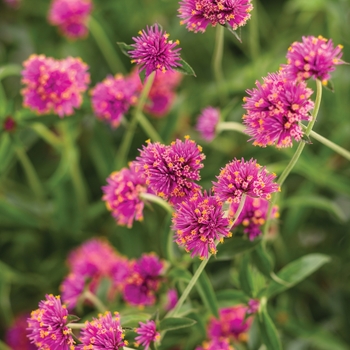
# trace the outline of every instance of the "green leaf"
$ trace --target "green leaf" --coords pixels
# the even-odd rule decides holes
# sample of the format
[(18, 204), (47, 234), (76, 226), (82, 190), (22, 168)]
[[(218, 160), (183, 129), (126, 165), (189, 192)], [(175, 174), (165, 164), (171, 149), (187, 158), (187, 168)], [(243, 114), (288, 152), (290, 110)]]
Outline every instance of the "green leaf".
[(268, 350), (282, 350), (282, 346), (281, 343), (277, 330), (273, 322), (268, 314), (266, 310), (266, 300), (263, 306), (262, 304), (260, 311), (259, 312), (258, 320), (259, 328), (262, 340)]
[(225, 290), (221, 290), (216, 293), (216, 299), (217, 297), (219, 307), (228, 307), (237, 304), (242, 303), (246, 303), (249, 301), (249, 297), (246, 296), (245, 293), (240, 290), (231, 289), (227, 289)]
[(123, 42), (117, 42), (117, 44), (122, 52), (122, 53), (128, 57), (130, 57), (130, 54), (127, 52), (130, 51), (134, 50), (134, 47)]
[(142, 84), (144, 84), (146, 76), (146, 71), (145, 69), (141, 70), (139, 69), (138, 71), (139, 77), (141, 81)]
[(270, 279), (271, 273), (273, 270), (273, 266), (270, 258), (264, 247), (260, 244), (256, 248), (252, 253), (252, 255), (253, 261), (258, 270), (264, 275)]
[(192, 75), (196, 77), (195, 71), (193, 69), (185, 60), (181, 59), (179, 63), (183, 66), (179, 67), (175, 67), (174, 70), (179, 71), (181, 73), (188, 75)]
[(69, 314), (67, 317), (67, 323), (78, 322), (80, 319), (78, 316)]
[(254, 291), (253, 280), (251, 272), (251, 269), (249, 265), (249, 257), (247, 253), (246, 255), (244, 255), (240, 265), (239, 276), (240, 285), (241, 289), (245, 292), (245, 294), (251, 297), (253, 297)]
[(241, 29), (239, 35), (236, 30), (232, 30), (234, 29), (227, 23), (226, 22), (225, 28), (229, 30), (229, 32), (231, 32), (237, 39), (241, 44), (242, 42), (241, 37), (240, 33), (241, 35)]
[(232, 260), (233, 257), (238, 254), (245, 252), (247, 252), (255, 248), (261, 241), (260, 239), (255, 239), (254, 241), (250, 241), (249, 239), (234, 237), (235, 238), (230, 238), (226, 240), (225, 240), (223, 244), (218, 246), (218, 252), (213, 261), (219, 261)]
[(151, 315), (147, 313), (138, 313), (136, 314), (134, 313), (130, 315), (125, 315), (120, 317), (120, 322), (123, 328), (127, 326), (130, 327), (137, 327), (139, 326), (139, 322), (145, 322), (150, 319)]
[(266, 291), (265, 295), (269, 298), (295, 285), (310, 275), (326, 263), (330, 261), (330, 257), (325, 255), (315, 253), (317, 254), (310, 254), (302, 257), (292, 262), (279, 271), (277, 275), (279, 278), (288, 283), (288, 285), (278, 283), (274, 281), (271, 281)]
[(163, 331), (175, 330), (178, 329), (190, 327), (196, 323), (196, 321), (192, 319), (183, 317), (181, 318), (173, 317), (169, 317), (164, 319), (160, 322), (160, 330)]
[[(206, 306), (209, 311), (217, 318), (219, 318), (218, 308), (218, 304), (214, 290), (210, 280), (207, 275), (205, 271), (202, 271), (202, 272), (197, 281), (196, 286), (197, 289), (203, 302)], [(199, 265), (200, 264), (194, 264), (194, 269), (197, 270)]]
[(168, 273), (168, 277), (173, 279), (175, 280), (179, 280), (187, 282), (187, 283), (190, 282), (191, 278), (192, 278), (192, 274), (188, 271), (184, 269), (180, 268), (174, 268)]
[(23, 69), (22, 66), (21, 66), (17, 64), (8, 64), (1, 67), (0, 68), (0, 80), (1, 80), (9, 76), (14, 76), (12, 75), (19, 76), (20, 76), (22, 69)]

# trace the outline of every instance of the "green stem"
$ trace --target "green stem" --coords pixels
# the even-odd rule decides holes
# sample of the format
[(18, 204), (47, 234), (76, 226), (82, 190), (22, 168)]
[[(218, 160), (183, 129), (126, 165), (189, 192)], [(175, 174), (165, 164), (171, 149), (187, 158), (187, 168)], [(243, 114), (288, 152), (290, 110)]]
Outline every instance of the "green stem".
[(107, 311), (107, 309), (106, 307), (99, 298), (88, 290), (85, 290), (83, 296), (85, 299), (90, 301), (96, 308), (99, 312), (103, 313)]
[(0, 67), (0, 80), (1, 80), (9, 76), (14, 76), (12, 75), (19, 76), (20, 76), (22, 69), (23, 69), (22, 66), (15, 64), (9, 64), (2, 67)]
[(350, 160), (350, 152), (347, 150), (329, 140), (328, 139), (313, 131), (311, 131), (310, 134), (311, 137), (325, 145), (327, 147), (331, 149), (348, 160)]
[(37, 123), (30, 124), (29, 127), (33, 130), (44, 140), (54, 148), (58, 150), (61, 150), (62, 144), (62, 140), (51, 131), (43, 124), (36, 122)]
[(163, 143), (163, 141), (161, 137), (158, 133), (154, 128), (153, 126), (142, 112), (139, 112), (138, 116), (138, 120), (140, 124), (140, 125), (148, 136), (153, 142), (158, 142)]
[(165, 209), (168, 213), (172, 215), (174, 211), (173, 207), (167, 202), (158, 196), (148, 193), (141, 193), (140, 196), (141, 199), (147, 201), (154, 203), (155, 203)]
[(90, 17), (89, 22), (89, 27), (90, 31), (101, 51), (104, 57), (110, 68), (114, 74), (120, 72), (124, 73), (126, 71), (124, 65), (117, 54), (114, 48), (111, 44), (106, 34), (100, 24), (92, 17)]
[(67, 326), (68, 327), (72, 329), (81, 329), (85, 327), (86, 326), (85, 323), (68, 323)]
[(222, 68), (222, 62), (224, 46), (224, 32), (225, 28), (221, 25), (217, 25), (216, 30), (216, 35), (214, 51), (212, 65), (214, 75), (218, 88), (219, 92), (221, 92), (223, 86), (224, 78)]
[(258, 6), (257, 1), (253, 1), (254, 5), (254, 11), (252, 16), (249, 22), (249, 27), (250, 31), (249, 40), (251, 55), (253, 61), (256, 62), (259, 57), (259, 50), (260, 52), (259, 43), (259, 38), (258, 17)]
[(243, 131), (247, 128), (242, 124), (237, 122), (221, 122), (217, 125), (216, 130), (218, 133), (224, 131), (236, 131), (241, 133), (245, 135), (248, 135)]
[(232, 223), (231, 224), (230, 231), (233, 228), (239, 217), (243, 209), (246, 199), (247, 195), (244, 193), (243, 193), (237, 210), (234, 216), (234, 219)]
[[(300, 142), (292, 158), (289, 163), (280, 176), (277, 181), (281, 188), (284, 182), (294, 167), (298, 160), (305, 146), (305, 142)], [(305, 135), (307, 138), (311, 132), (317, 117), (322, 97), (322, 85), (321, 81), (317, 79), (316, 84), (317, 89), (315, 103), (313, 111), (311, 120), (306, 128)], [(268, 210), (266, 218), (267, 218), (266, 223), (264, 228), (264, 232), (263, 237), (265, 238), (263, 242), (265, 245), (266, 238), (270, 225), (271, 221), (270, 217), (274, 206), (277, 200), (278, 193), (275, 193), (272, 197), (271, 201), (270, 201)]]
[(126, 164), (127, 157), (135, 131), (137, 124), (139, 120), (139, 116), (144, 107), (147, 98), (155, 77), (156, 72), (154, 70), (148, 77), (146, 81), (140, 96), (137, 104), (133, 112), (132, 118), (130, 122), (129, 126), (123, 139), (118, 153), (116, 162), (117, 168), (120, 168)]

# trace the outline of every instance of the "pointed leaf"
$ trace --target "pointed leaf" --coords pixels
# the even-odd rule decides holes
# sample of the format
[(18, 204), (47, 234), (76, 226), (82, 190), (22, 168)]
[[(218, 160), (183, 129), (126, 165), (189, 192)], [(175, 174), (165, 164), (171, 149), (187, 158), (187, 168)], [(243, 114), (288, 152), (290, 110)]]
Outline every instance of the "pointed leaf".
[(181, 59), (180, 61), (181, 67), (175, 67), (174, 70), (179, 71), (181, 73), (188, 75), (192, 75), (196, 77), (196, 75), (193, 69), (185, 60)]
[(145, 322), (150, 319), (151, 315), (147, 313), (138, 313), (136, 314), (121, 316), (120, 321), (122, 327), (128, 326), (129, 327), (137, 327), (139, 326), (139, 322)]
[(134, 50), (134, 47), (123, 42), (117, 42), (117, 44), (122, 52), (122, 53), (128, 57), (130, 57), (130, 55), (128, 51), (130, 51)]
[(227, 23), (225, 24), (225, 28), (227, 28), (237, 39), (241, 44), (242, 42), (240, 34), (238, 34), (236, 30), (232, 30), (234, 29)]
[(253, 297), (254, 291), (252, 274), (251, 273), (251, 269), (249, 265), (249, 257), (247, 253), (246, 255), (244, 255), (240, 265), (239, 276), (240, 285), (241, 289), (245, 292), (245, 294), (251, 297)]
[(139, 77), (141, 81), (142, 84), (144, 84), (146, 76), (146, 71), (145, 69), (141, 70), (139, 69), (138, 71)]
[(173, 317), (169, 317), (164, 319), (160, 322), (160, 330), (163, 331), (175, 330), (177, 329), (190, 327), (196, 323), (196, 321), (192, 319), (183, 317), (181, 318)]
[(253, 261), (258, 270), (267, 277), (270, 278), (272, 270), (273, 270), (273, 266), (270, 258), (264, 247), (260, 244), (256, 248), (252, 253), (252, 255)]
[(67, 317), (67, 323), (69, 323), (78, 322), (80, 319), (78, 316), (69, 314)]
[(280, 339), (277, 331), (275, 326), (270, 317), (265, 309), (263, 309), (259, 314), (258, 320), (259, 324), (259, 328), (262, 340), (268, 350), (282, 350), (282, 347)]
[(295, 285), (310, 275), (326, 263), (330, 261), (330, 257), (326, 255), (320, 254), (309, 254), (298, 259), (292, 262), (279, 271), (277, 275), (279, 278), (287, 282), (289, 284), (280, 284), (272, 280), (266, 291), (265, 295), (269, 298)]
[(218, 246), (218, 252), (213, 261), (217, 261), (232, 260), (233, 257), (238, 254), (249, 251), (255, 248), (261, 241), (260, 239), (255, 239), (254, 241), (250, 241), (249, 239), (234, 237), (235, 238), (230, 238), (226, 240), (225, 240), (223, 244)]
[(191, 280), (192, 276), (192, 274), (188, 271), (184, 269), (180, 268), (174, 268), (168, 273), (168, 277), (169, 277), (175, 280), (181, 280), (187, 282), (188, 282)]

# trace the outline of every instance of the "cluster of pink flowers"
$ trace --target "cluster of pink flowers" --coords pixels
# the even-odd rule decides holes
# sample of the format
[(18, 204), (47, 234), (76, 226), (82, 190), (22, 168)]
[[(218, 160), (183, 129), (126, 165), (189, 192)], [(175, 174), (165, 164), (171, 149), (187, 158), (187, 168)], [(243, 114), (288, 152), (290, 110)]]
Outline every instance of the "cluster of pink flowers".
[(56, 60), (52, 58), (48, 58), (43, 55), (31, 55), (28, 60), (23, 63), (24, 69), (22, 72), (22, 82), (25, 86), (22, 92), (24, 99), (23, 105), (34, 110), (39, 114), (56, 113), (61, 117), (73, 114), (75, 108), (79, 108), (82, 103), (82, 93), (87, 90), (87, 86), (90, 80), (90, 76), (87, 72), (88, 66), (79, 59), (70, 57), (60, 60)]
[(35, 350), (38, 348), (34, 344), (30, 343), (30, 342), (27, 336), (27, 330), (28, 325), (27, 320), (30, 315), (28, 314), (20, 314), (15, 318), (13, 323), (7, 331), (5, 335), (5, 341), (8, 346), (13, 350)]
[(203, 0), (184, 0), (180, 1), (179, 16), (181, 20), (180, 24), (185, 24), (189, 31), (200, 32), (204, 32), (209, 24), (213, 26), (227, 24), (234, 30), (246, 24), (247, 20), (251, 17), (250, 12), (252, 11), (253, 7), (250, 0)]
[(92, 0), (52, 0), (49, 12), (48, 17), (49, 22), (53, 25), (58, 26), (63, 35), (71, 39), (81, 38), (86, 36), (88, 32), (87, 24), (89, 16), (92, 10)]

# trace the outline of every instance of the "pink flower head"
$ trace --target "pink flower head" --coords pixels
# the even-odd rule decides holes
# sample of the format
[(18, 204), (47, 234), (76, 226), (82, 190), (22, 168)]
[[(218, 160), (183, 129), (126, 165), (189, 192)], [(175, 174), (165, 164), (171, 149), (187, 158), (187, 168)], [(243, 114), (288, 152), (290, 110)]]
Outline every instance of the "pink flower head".
[(243, 106), (246, 110), (247, 114), (243, 116), (243, 123), (247, 126), (246, 133), (252, 137), (249, 141), (254, 140), (253, 145), (264, 147), (267, 145), (276, 145), (277, 148), (289, 147), (293, 146), (293, 139), (298, 142), (302, 139), (303, 133), (300, 123), (302, 120), (308, 121), (312, 119), (308, 112), (314, 107), (314, 103), (309, 99), (313, 91), (307, 87), (305, 82), (298, 82), (294, 80), (288, 80), (283, 72), (271, 73), (263, 79), (263, 84), (256, 82), (257, 89), (247, 90), (250, 97), (245, 97)]
[(39, 114), (55, 113), (62, 117), (66, 115), (70, 115), (74, 113), (74, 108), (79, 108), (82, 103), (82, 93), (86, 91), (91, 76), (86, 72), (89, 67), (78, 58), (69, 57), (62, 60), (56, 60), (52, 58), (47, 58), (43, 55), (31, 55), (28, 60), (23, 63), (24, 69), (22, 72), (22, 83), (26, 85), (21, 91), (24, 98), (23, 105), (34, 110)]
[(251, 17), (250, 12), (252, 11), (253, 7), (250, 0), (180, 0), (179, 16), (181, 19), (180, 24), (186, 24), (186, 28), (190, 31), (199, 32), (204, 32), (210, 23), (214, 28), (217, 25), (223, 25), (227, 24), (234, 30), (246, 24), (247, 20)]
[(5, 337), (5, 341), (7, 345), (9, 345), (12, 350), (37, 350), (37, 348), (34, 344), (30, 343), (30, 341), (27, 336), (27, 319), (29, 315), (25, 314), (21, 314), (16, 317), (13, 323), (10, 328), (6, 332)]
[(164, 268), (164, 264), (155, 254), (152, 253), (148, 254), (143, 254), (141, 258), (133, 264), (132, 269), (133, 271), (126, 280), (126, 282), (123, 293), (124, 299), (127, 303), (137, 306), (142, 306), (153, 305), (156, 300), (156, 293), (160, 287), (161, 278), (161, 274)]
[(118, 127), (123, 116), (136, 101), (137, 100), (136, 91), (137, 86), (130, 81), (130, 79), (124, 78), (120, 73), (114, 77), (110, 76), (94, 87), (91, 91), (91, 101), (94, 112), (98, 118), (107, 122), (114, 128)]
[[(67, 306), (68, 309), (70, 310), (74, 309), (77, 304), (80, 297), (81, 297), (84, 290), (87, 278), (78, 274), (71, 273), (63, 280), (60, 286), (61, 293), (62, 295), (62, 299)], [(94, 292), (94, 290), (91, 291)], [(95, 289), (97, 288), (92, 288)]]
[(155, 342), (159, 340), (160, 338), (160, 333), (156, 331), (156, 325), (154, 321), (150, 320), (145, 323), (139, 322), (140, 327), (135, 330), (138, 335), (135, 339), (138, 347), (141, 343), (141, 345), (144, 346), (144, 350), (148, 350), (151, 343), (151, 342)]
[(80, 340), (83, 344), (78, 347), (79, 350), (92, 349), (98, 350), (102, 350), (106, 349), (113, 350), (124, 349), (122, 348), (128, 344), (124, 340), (124, 335), (123, 330), (120, 324), (120, 319), (118, 313), (114, 313), (114, 317), (109, 311), (103, 315), (99, 315), (98, 319), (94, 318), (91, 322), (86, 321), (85, 326), (82, 330)]
[(168, 40), (169, 35), (161, 29), (158, 24), (155, 24), (149, 28), (147, 25), (147, 30), (140, 31), (138, 37), (133, 37), (135, 44), (130, 45), (135, 49), (128, 51), (132, 59), (132, 63), (138, 64), (141, 72), (144, 68), (146, 72), (146, 76), (150, 75), (153, 71), (160, 71), (164, 72), (168, 70), (172, 71), (177, 67), (182, 66), (180, 62), (181, 60), (179, 52), (182, 48), (175, 48), (179, 43), (178, 39), (177, 41)]
[(341, 59), (343, 46), (341, 45), (334, 47), (331, 39), (326, 39), (321, 36), (317, 37), (311, 36), (302, 36), (302, 42), (295, 42), (289, 47), (287, 55), (288, 64), (281, 66), (289, 79), (297, 79), (299, 82), (311, 78), (321, 80), (325, 85), (330, 78), (330, 72), (334, 71), (336, 66), (344, 63)]
[(234, 349), (230, 344), (228, 339), (223, 337), (221, 338), (215, 338), (208, 341), (203, 342), (202, 346), (196, 347), (196, 349), (194, 350), (234, 350)]
[[(265, 223), (267, 215), (269, 205), (269, 201), (259, 198), (247, 197), (244, 204), (242, 211), (235, 223), (234, 228), (240, 225), (244, 225), (244, 231), (248, 236), (250, 240), (254, 240), (257, 236), (261, 235), (261, 228)], [(232, 202), (230, 208), (229, 214), (232, 218), (234, 216), (239, 206), (239, 203)], [(278, 207), (274, 205), (271, 215), (271, 219), (278, 217)]]
[(191, 197), (186, 199), (176, 206), (176, 211), (173, 217), (173, 228), (176, 232), (176, 242), (179, 246), (183, 246), (187, 251), (191, 251), (191, 257), (198, 255), (201, 259), (208, 258), (209, 254), (216, 254), (216, 247), (215, 240), (223, 240), (223, 238), (229, 236), (229, 220), (225, 218), (222, 209), (222, 205), (218, 202), (214, 196), (208, 195), (206, 192), (202, 195), (198, 193)]
[(146, 178), (146, 182), (155, 193), (157, 195), (165, 199), (169, 200), (171, 204), (176, 204), (182, 201), (185, 197), (190, 196), (200, 190), (200, 186), (193, 181), (200, 181), (199, 171), (203, 166), (202, 161), (206, 156), (200, 151), (203, 149), (187, 137), (184, 142), (178, 139), (170, 145), (166, 146), (158, 142), (154, 143), (148, 142), (148, 145), (141, 150), (137, 161)]
[(140, 196), (140, 194), (147, 192), (146, 180), (142, 175), (142, 173), (134, 163), (130, 163), (129, 168), (124, 168), (119, 171), (113, 172), (107, 179), (107, 185), (102, 187), (103, 192), (104, 194), (102, 198), (106, 203), (108, 210), (110, 210), (118, 225), (125, 225), (128, 227), (132, 227), (133, 221), (143, 221), (143, 213), (144, 203)]
[(212, 141), (215, 137), (216, 129), (218, 122), (219, 124), (220, 117), (220, 113), (219, 109), (210, 106), (203, 109), (201, 114), (198, 118), (196, 128), (200, 133), (202, 138), (208, 142)]
[(258, 312), (260, 305), (260, 301), (255, 299), (250, 299), (248, 303), (247, 314), (254, 314)]
[(50, 349), (71, 350), (75, 349), (74, 342), (71, 329), (67, 327), (68, 319), (67, 321), (68, 312), (65, 306), (61, 304), (60, 296), (46, 295), (46, 300), (40, 301), (38, 310), (32, 311), (31, 316), (28, 320), (28, 328), (29, 333), (28, 338), (40, 349)]
[(88, 32), (87, 23), (90, 14), (92, 9), (92, 4), (91, 0), (53, 0), (49, 12), (48, 19), (50, 24), (58, 26), (61, 32), (67, 37), (71, 39), (81, 38), (86, 36)]
[(229, 163), (223, 168), (222, 168), (219, 176), (217, 176), (218, 181), (213, 183), (214, 187), (213, 188), (218, 199), (223, 202), (227, 201), (230, 203), (239, 203), (243, 193), (254, 198), (262, 198), (267, 200), (271, 198), (271, 193), (279, 191), (279, 185), (273, 182), (276, 176), (274, 173), (269, 173), (266, 168), (261, 166), (253, 159), (246, 162), (243, 158), (239, 160), (235, 159)]
[(178, 294), (176, 289), (169, 289), (167, 293), (167, 303), (165, 307), (166, 310), (169, 311), (173, 309), (176, 305), (178, 301)]
[(242, 340), (245, 338), (245, 334), (249, 329), (252, 322), (252, 318), (245, 319), (247, 311), (247, 307), (241, 305), (237, 305), (232, 307), (227, 308), (223, 308), (219, 310), (219, 319), (212, 318), (208, 326), (208, 330), (209, 338), (213, 339), (228, 338), (234, 340)]

